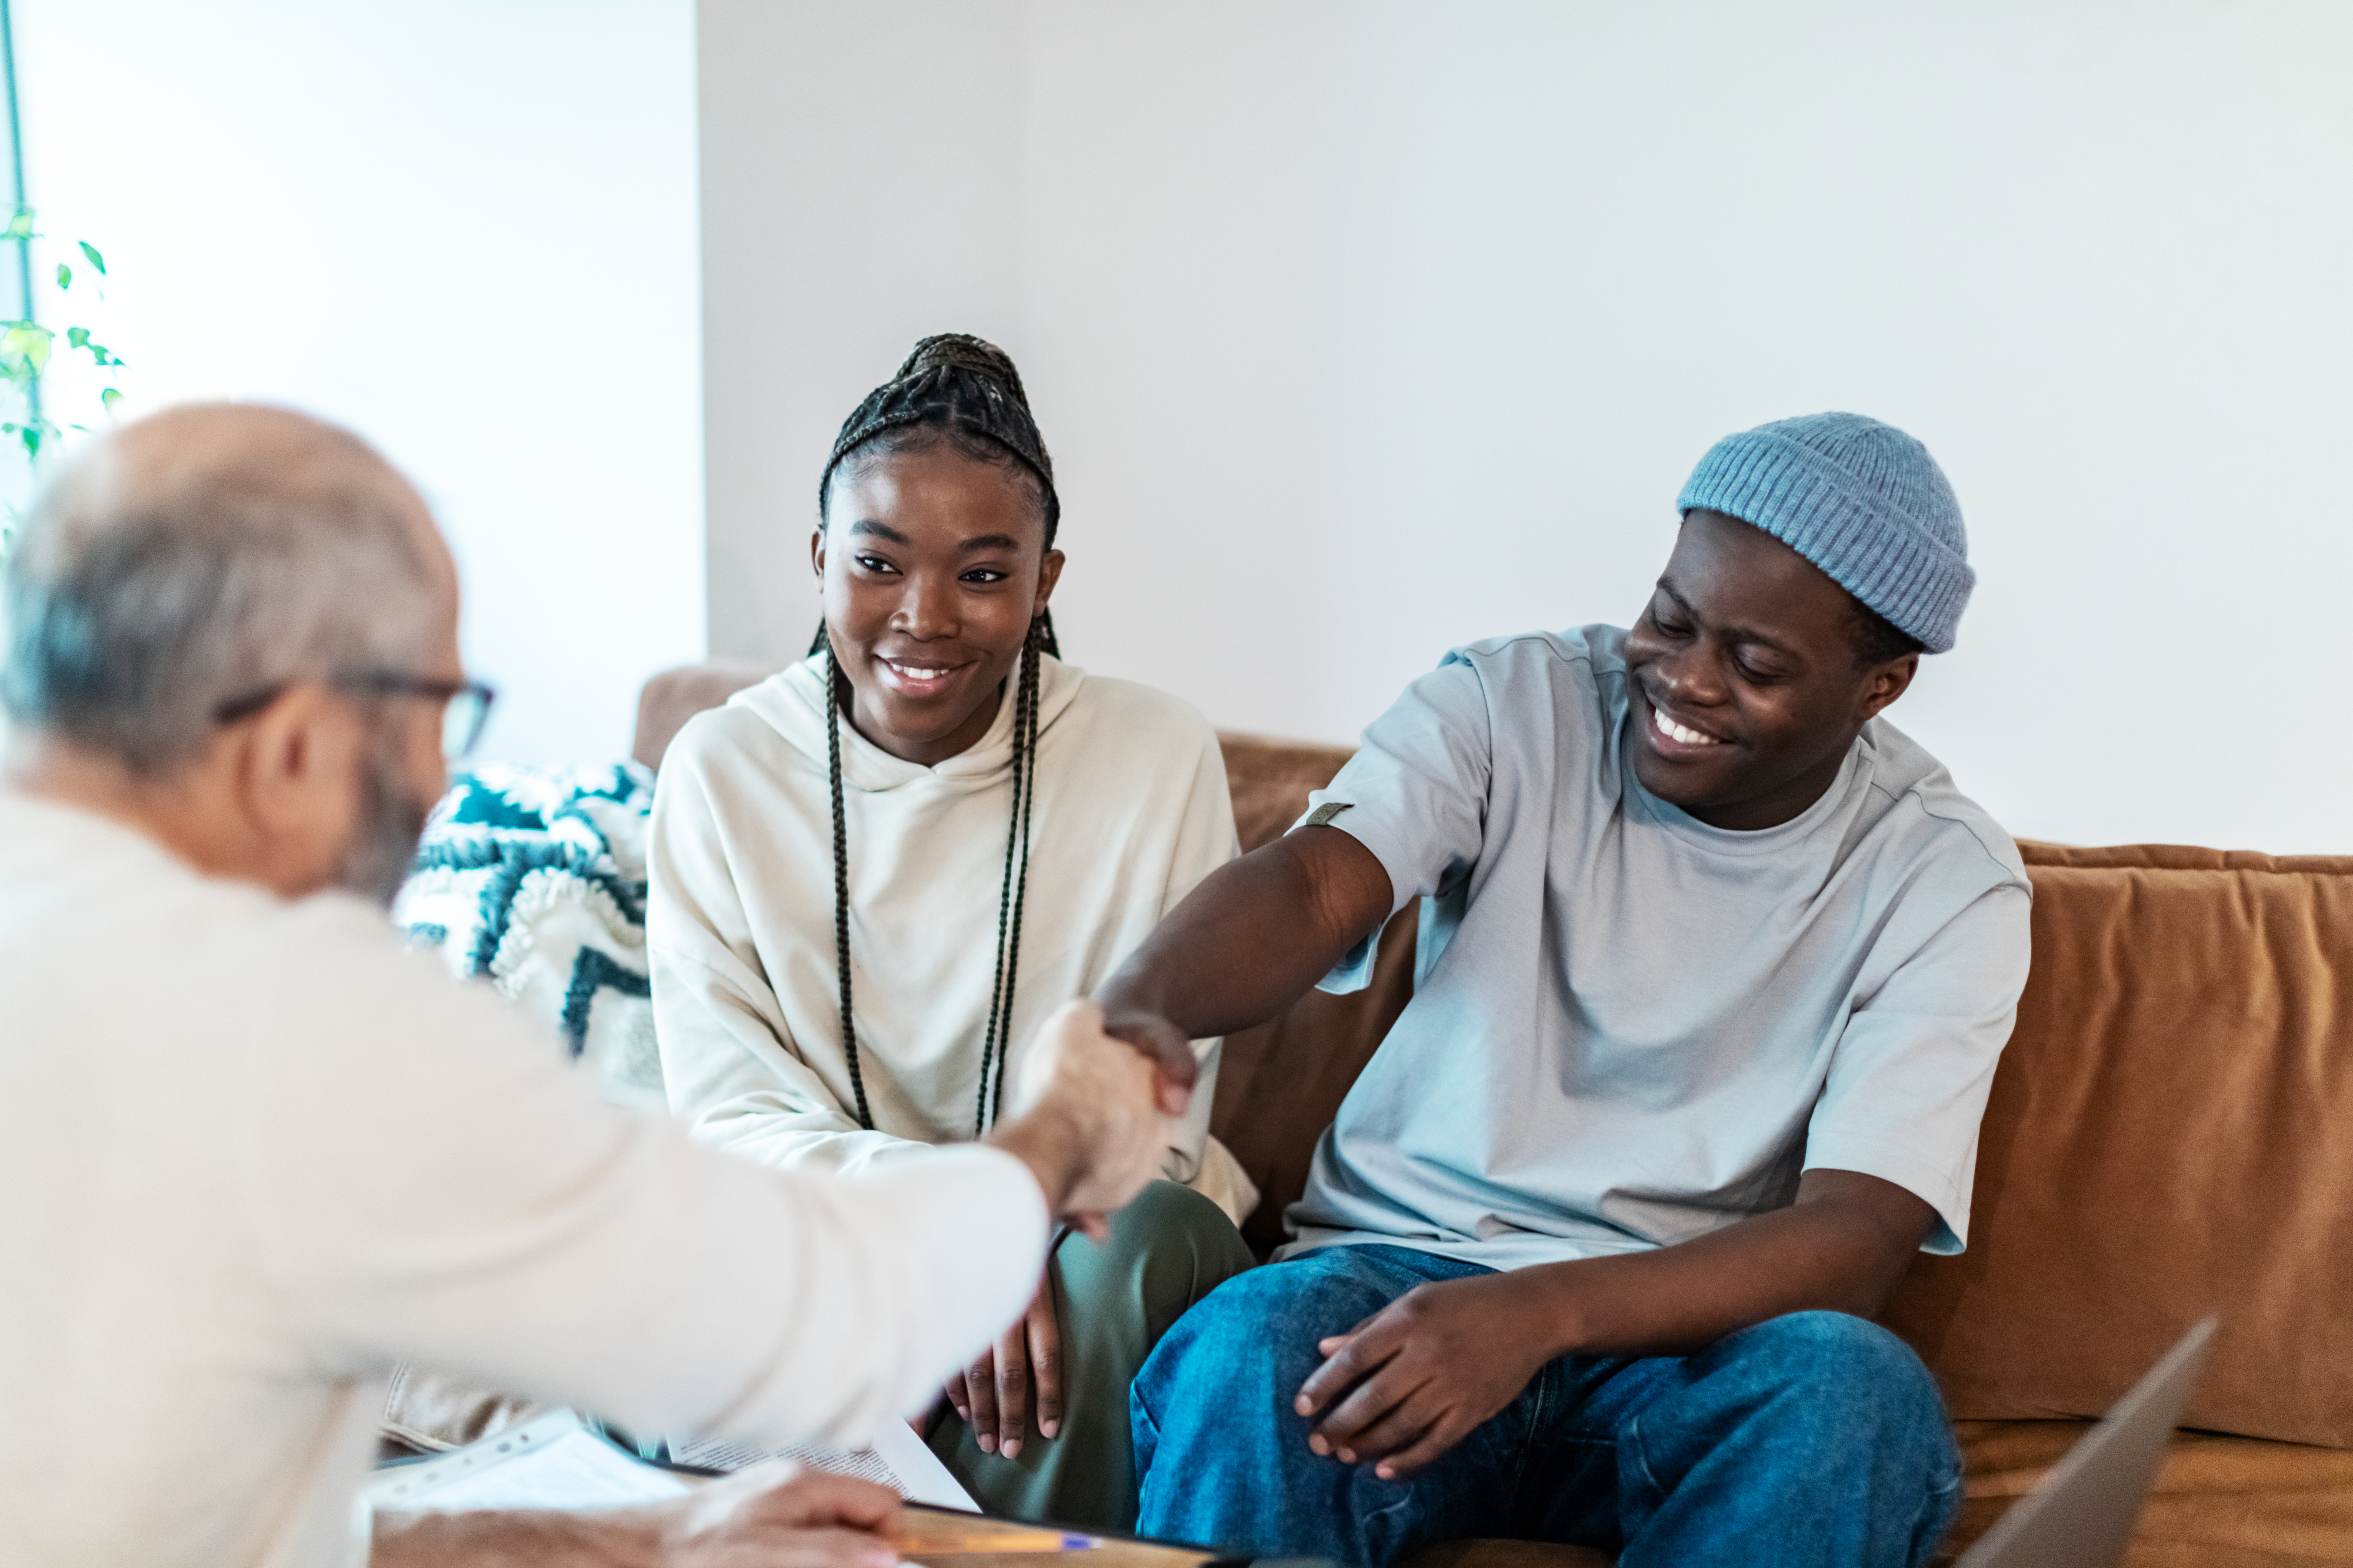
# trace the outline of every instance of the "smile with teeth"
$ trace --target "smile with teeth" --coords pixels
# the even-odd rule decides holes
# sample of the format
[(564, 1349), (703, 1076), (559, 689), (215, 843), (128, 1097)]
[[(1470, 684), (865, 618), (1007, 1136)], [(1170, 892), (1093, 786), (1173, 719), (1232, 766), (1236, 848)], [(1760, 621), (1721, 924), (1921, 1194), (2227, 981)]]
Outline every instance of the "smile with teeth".
[(901, 685), (919, 690), (938, 687), (957, 672), (963, 666), (916, 665), (886, 658), (881, 661)]
[(1672, 740), (1683, 744), (1719, 744), (1725, 743), (1721, 738), (1706, 734), (1677, 723), (1654, 705), (1653, 710), (1654, 725), (1660, 733)]

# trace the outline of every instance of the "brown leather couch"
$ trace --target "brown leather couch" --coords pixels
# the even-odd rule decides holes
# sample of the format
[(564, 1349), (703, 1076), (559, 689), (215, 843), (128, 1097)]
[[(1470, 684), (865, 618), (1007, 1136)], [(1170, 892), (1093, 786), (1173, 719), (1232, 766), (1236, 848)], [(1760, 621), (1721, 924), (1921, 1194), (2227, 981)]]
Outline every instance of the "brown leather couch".
[[(2161, 846), (2085, 849), (2022, 845), (2035, 889), (2032, 971), (1983, 1125), (1969, 1249), (1957, 1258), (1920, 1258), (1883, 1319), (1918, 1350), (1943, 1386), (1968, 1463), (1967, 1500), (1946, 1555), (1981, 1535), (2192, 1321), (2219, 1310), (2222, 1330), (2138, 1529), (2128, 1568), (2281, 1568), (2353, 1562), (2353, 856), (2287, 858)], [(1411, 992), (1412, 910), (1383, 933), (1373, 984), (1348, 998), (1310, 994), (1281, 1018), (1228, 1040), (1211, 1123), (1266, 1194), (1244, 1231), (1261, 1254), (1281, 1239), (1281, 1211), (1301, 1192), (1314, 1143)], [(1246, 849), (1278, 837), (1350, 753), (1343, 748), (1222, 736), (1239, 828)], [(684, 717), (745, 682), (698, 667), (648, 689), (638, 755), (650, 766)], [(1575, 1549), (1482, 1541), (1428, 1548), (1412, 1568), (1563, 1568), (1604, 1559)]]

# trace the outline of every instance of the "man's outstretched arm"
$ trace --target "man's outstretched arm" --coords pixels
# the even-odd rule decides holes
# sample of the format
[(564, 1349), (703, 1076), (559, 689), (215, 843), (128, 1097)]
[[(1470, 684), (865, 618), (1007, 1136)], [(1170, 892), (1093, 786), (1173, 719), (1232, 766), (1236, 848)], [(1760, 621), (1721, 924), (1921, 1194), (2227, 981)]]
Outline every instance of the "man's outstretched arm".
[(1395, 902), (1388, 872), (1368, 848), (1337, 827), (1302, 828), (1218, 868), (1180, 901), (1098, 992), (1109, 1032), (1146, 1052), (1169, 1085), (1189, 1088), (1195, 1069), (1189, 1040), (1237, 1032), (1273, 1017), (1319, 980), (1357, 942), (1378, 929)]

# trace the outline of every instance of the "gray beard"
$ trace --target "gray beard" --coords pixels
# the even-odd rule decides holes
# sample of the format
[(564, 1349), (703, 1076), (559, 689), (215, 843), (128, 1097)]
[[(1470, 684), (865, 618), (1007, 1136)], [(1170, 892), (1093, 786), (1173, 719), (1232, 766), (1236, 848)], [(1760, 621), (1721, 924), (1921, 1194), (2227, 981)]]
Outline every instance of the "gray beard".
[(432, 802), (417, 800), (409, 794), (390, 757), (380, 754), (371, 757), (363, 776), (360, 818), (336, 880), (337, 886), (388, 910), (408, 875)]

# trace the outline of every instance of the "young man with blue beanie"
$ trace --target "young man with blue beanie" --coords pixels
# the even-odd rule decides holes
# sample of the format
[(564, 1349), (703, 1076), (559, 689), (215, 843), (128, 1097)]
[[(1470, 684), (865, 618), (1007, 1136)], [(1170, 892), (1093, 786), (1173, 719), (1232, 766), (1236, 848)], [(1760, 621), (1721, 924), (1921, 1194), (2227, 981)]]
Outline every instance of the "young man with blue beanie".
[(1500, 637), (1458, 649), (1408, 689), (1291, 834), (1214, 873), (1177, 907), (1101, 993), (1114, 1031), (1140, 1042), (1221, 1036), (1271, 1016), (1308, 986), (1359, 988), (1388, 917), (1421, 899), (1416, 993), (1325, 1132), (1277, 1262), (1230, 1279), (1179, 1321), (1135, 1381), (1131, 1400), (1144, 1531), (1260, 1556), (1320, 1556), (1376, 1568), (1430, 1541), (1510, 1536), (1617, 1550), (1624, 1568), (1740, 1559), (1746, 1567), (1923, 1564), (1959, 1500), (1959, 1464), (1934, 1385), (1913, 1352), (1871, 1321), (1915, 1254), (1963, 1248), (1980, 1113), (2027, 973), (2029, 887), (2012, 840), (1884, 717), (1928, 652), (1948, 649), (1974, 581), (1953, 491), (1920, 442), (1880, 422), (1835, 412), (1771, 424), (1720, 441), (1685, 485), (1676, 545), (1636, 624)]

